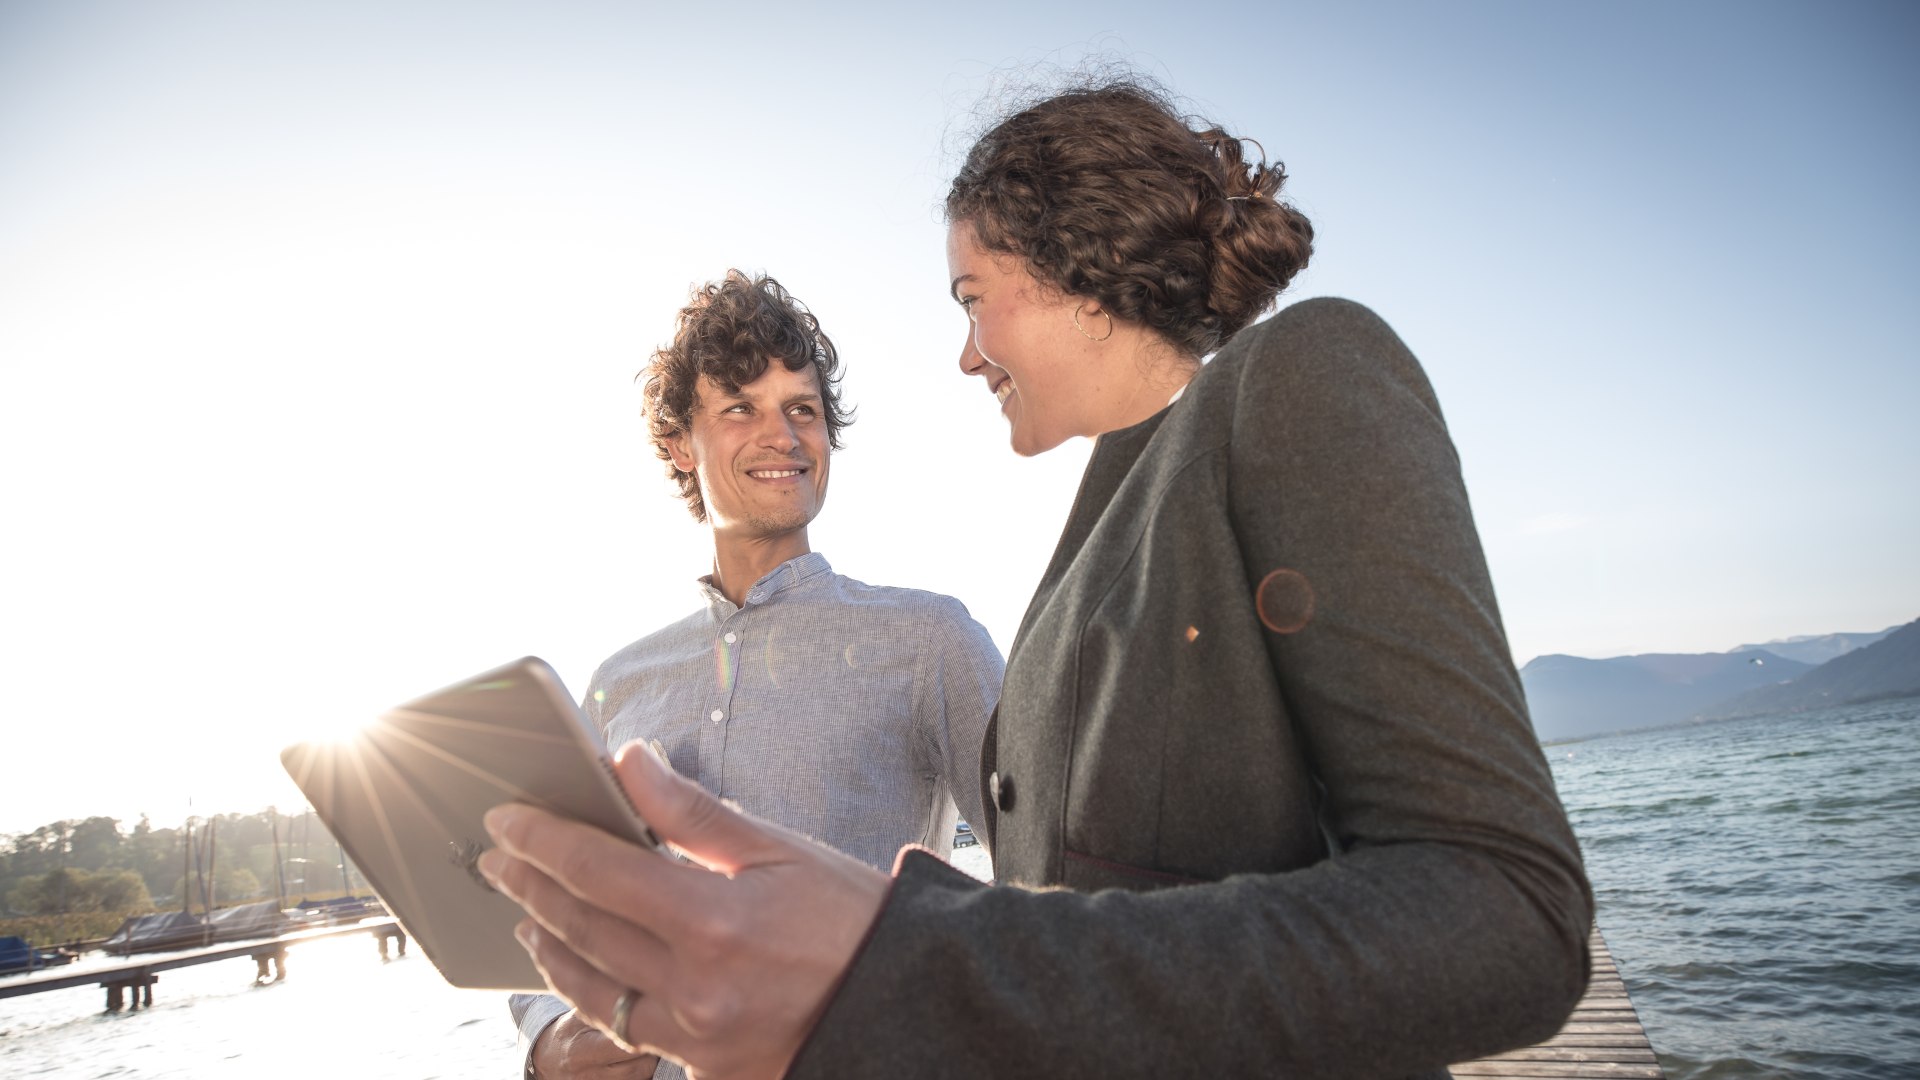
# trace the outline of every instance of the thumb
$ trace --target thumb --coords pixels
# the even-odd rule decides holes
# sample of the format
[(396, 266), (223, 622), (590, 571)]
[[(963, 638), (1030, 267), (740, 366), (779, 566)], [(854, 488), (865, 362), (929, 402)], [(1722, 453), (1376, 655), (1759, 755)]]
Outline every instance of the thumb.
[(644, 744), (636, 741), (623, 746), (614, 756), (615, 772), (637, 811), (658, 836), (697, 863), (717, 872), (732, 873), (751, 865), (775, 859), (791, 838), (786, 830), (748, 815), (713, 795), (698, 784), (675, 773), (665, 761)]

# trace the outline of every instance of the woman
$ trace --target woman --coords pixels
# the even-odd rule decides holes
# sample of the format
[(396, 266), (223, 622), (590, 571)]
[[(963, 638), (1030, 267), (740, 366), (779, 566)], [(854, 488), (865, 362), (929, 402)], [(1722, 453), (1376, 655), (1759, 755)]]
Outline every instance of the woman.
[(632, 752), (619, 765), (643, 816), (715, 873), (672, 864), (525, 807), (497, 811), (488, 873), (532, 914), (523, 939), (557, 991), (618, 1038), (663, 1050), (715, 1075), (1416, 1075), (1551, 1035), (1582, 993), (1591, 902), (1574, 841), (1527, 720), (1449, 438), (1419, 365), (1378, 317), (1348, 301), (1310, 300), (1247, 328), (1309, 257), (1311, 226), (1279, 198), (1282, 170), (1242, 160), (1240, 141), (1207, 123), (1192, 128), (1154, 92), (1122, 82), (1056, 95), (1001, 122), (973, 147), (947, 199), (952, 292), (970, 319), (959, 364), (998, 397), (1017, 453), (1041, 453), (1074, 434), (1099, 437), (1075, 506), (1014, 644), (983, 770), (995, 812), (983, 826), (1002, 887), (983, 887), (923, 854), (903, 853), (892, 879), (734, 813)]

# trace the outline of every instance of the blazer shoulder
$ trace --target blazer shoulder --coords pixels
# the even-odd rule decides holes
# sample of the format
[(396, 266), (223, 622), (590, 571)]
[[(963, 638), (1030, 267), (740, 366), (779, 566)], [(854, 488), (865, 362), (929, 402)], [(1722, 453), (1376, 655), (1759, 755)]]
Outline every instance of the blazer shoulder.
[(1220, 352), (1215, 362), (1225, 360), (1238, 364), (1260, 365), (1261, 359), (1278, 355), (1297, 358), (1313, 355), (1333, 355), (1380, 351), (1383, 346), (1391, 351), (1405, 352), (1405, 346), (1388, 323), (1370, 308), (1348, 299), (1317, 296), (1289, 306), (1241, 331)]
[(1384, 319), (1365, 305), (1337, 297), (1319, 297), (1301, 301), (1240, 332), (1212, 362), (1229, 369), (1238, 409), (1299, 407), (1329, 397), (1335, 398), (1387, 384), (1401, 386), (1432, 406), (1433, 394), (1424, 370), (1400, 337)]

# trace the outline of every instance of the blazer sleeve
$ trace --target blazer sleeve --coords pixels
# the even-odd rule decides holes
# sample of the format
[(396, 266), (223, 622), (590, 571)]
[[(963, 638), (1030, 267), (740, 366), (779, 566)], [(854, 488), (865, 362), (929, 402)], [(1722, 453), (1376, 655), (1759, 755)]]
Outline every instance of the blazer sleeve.
[(1574, 839), (1527, 718), (1450, 440), (1424, 375), (1397, 337), (1363, 306), (1333, 300), (1302, 303), (1243, 333), (1215, 362), (1240, 369), (1231, 404), (1230, 510), (1275, 680), (1323, 792), (1323, 821), (1337, 854), (1310, 867), (1142, 893), (984, 888), (922, 856), (903, 856), (886, 906), (789, 1075), (1167, 1075), (1410, 1076), (1548, 1037), (1583, 992), (1592, 902)]

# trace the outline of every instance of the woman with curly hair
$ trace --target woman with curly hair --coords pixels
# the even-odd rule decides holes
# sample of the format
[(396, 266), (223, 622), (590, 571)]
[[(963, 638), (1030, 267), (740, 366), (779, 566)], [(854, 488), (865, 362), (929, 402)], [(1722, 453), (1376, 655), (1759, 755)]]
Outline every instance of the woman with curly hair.
[(1447, 1064), (1538, 1041), (1556, 1030), (1583, 992), (1592, 902), (1575, 842), (1528, 721), (1449, 435), (1421, 367), (1383, 320), (1351, 301), (1311, 299), (1255, 324), (1312, 253), (1312, 226), (1280, 197), (1285, 174), (1214, 124), (1186, 119), (1154, 90), (1121, 80), (1060, 93), (1007, 117), (974, 144), (946, 198), (951, 293), (967, 316), (959, 367), (995, 396), (1019, 454), (1042, 453), (1076, 434), (1098, 439), (1072, 512), (1015, 640), (982, 768), (990, 819), (974, 824), (991, 846), (999, 885), (985, 886), (910, 848), (890, 877), (729, 810), (633, 750), (619, 764), (640, 812), (706, 870), (677, 865), (526, 807), (496, 810), (490, 874), (531, 913), (522, 938), (556, 990), (617, 1038), (688, 1061), (697, 1074), (780, 1076), (1443, 1075)]

